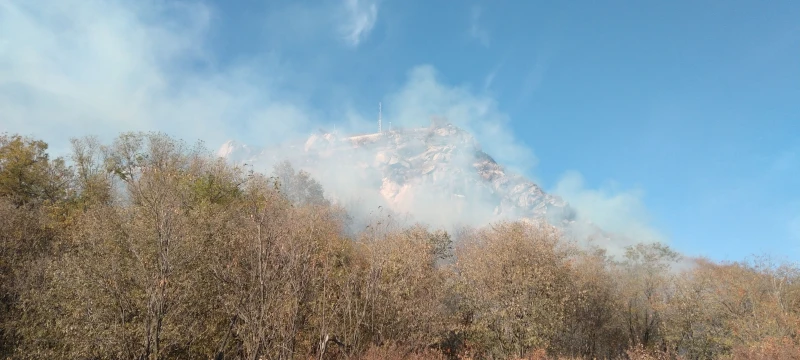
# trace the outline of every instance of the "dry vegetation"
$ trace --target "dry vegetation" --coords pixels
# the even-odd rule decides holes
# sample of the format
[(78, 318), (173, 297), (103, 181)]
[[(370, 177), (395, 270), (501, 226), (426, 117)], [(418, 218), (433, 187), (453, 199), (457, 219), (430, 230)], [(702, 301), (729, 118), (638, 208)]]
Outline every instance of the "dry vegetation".
[(673, 270), (680, 256), (662, 244), (630, 246), (624, 259), (613, 260), (600, 251), (575, 248), (553, 232), (517, 221), (450, 234), (418, 225), (404, 228), (382, 218), (356, 234), (346, 231), (347, 213), (324, 199), (322, 188), (312, 178), (284, 163), (270, 176), (246, 172), (206, 153), (159, 134), (125, 134), (107, 146), (91, 138), (75, 140), (70, 159), (50, 159), (46, 143), (14, 135), (0, 135), (0, 358), (27, 359), (667, 359), (800, 359), (800, 290), (798, 269), (792, 264), (774, 264), (767, 259), (721, 264), (699, 259), (691, 270)]

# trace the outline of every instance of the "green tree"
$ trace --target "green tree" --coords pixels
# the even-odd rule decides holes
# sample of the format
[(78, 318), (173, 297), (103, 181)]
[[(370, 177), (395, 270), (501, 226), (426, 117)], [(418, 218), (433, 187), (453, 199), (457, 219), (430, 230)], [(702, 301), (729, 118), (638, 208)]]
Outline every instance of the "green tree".
[(0, 135), (0, 357), (11, 353), (13, 349), (21, 340), (20, 317), (24, 315), (24, 303), (19, 299), (23, 293), (39, 284), (39, 279), (35, 276), (42, 261), (56, 253), (54, 247), (59, 233), (58, 224), (52, 221), (55, 210), (68, 196), (71, 177), (70, 169), (66, 167), (62, 159), (51, 160), (47, 152), (48, 145), (44, 142), (16, 135)]
[(5, 135), (0, 135), (0, 196), (8, 199), (17, 207), (33, 202), (49, 201), (54, 202), (64, 198), (71, 177), (69, 169), (65, 165), (63, 159), (59, 158), (51, 160), (47, 152), (48, 145), (43, 141), (30, 139), (17, 135)]
[(324, 191), (321, 185), (307, 172), (303, 170), (296, 171), (289, 161), (284, 161), (274, 166), (273, 171), (273, 175), (277, 181), (280, 191), (292, 204), (301, 205), (313, 205), (326, 206), (330, 204), (324, 197)]

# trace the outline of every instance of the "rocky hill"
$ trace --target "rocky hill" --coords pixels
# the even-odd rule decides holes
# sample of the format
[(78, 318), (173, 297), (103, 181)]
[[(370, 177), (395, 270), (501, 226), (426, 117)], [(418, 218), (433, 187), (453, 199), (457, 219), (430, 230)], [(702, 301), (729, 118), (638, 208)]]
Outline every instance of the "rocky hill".
[(538, 185), (518, 174), (511, 173), (482, 150), (480, 145), (471, 134), (449, 123), (439, 124), (434, 123), (430, 127), (392, 130), (379, 133), (349, 136), (321, 131), (310, 136), (304, 144), (288, 144), (271, 148), (258, 148), (229, 141), (220, 148), (218, 154), (232, 161), (252, 165), (258, 170), (267, 170), (278, 161), (289, 160), (296, 167), (306, 170), (324, 185), (327, 197), (345, 204), (358, 204), (362, 207), (375, 208), (386, 206), (398, 213), (410, 214), (413, 218), (433, 225), (446, 227), (458, 224), (481, 225), (501, 219), (526, 219), (534, 221), (548, 220), (555, 225), (574, 221), (575, 214), (568, 204), (558, 197), (545, 193)]

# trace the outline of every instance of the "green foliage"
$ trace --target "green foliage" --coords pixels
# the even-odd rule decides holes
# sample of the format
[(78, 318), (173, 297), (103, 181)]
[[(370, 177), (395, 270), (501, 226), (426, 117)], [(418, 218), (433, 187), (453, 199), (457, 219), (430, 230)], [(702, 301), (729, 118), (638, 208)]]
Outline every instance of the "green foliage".
[(66, 187), (70, 179), (69, 169), (65, 167), (63, 159), (56, 159), (51, 161), (47, 152), (48, 145), (44, 141), (28, 139), (18, 135), (0, 135), (0, 197), (7, 198), (14, 204), (18, 206), (33, 202), (49, 201), (53, 202), (64, 198)]

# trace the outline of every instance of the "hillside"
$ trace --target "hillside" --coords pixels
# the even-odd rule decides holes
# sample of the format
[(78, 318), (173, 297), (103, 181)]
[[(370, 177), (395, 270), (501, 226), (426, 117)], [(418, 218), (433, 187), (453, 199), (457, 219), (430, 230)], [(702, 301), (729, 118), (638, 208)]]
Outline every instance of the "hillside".
[(523, 176), (509, 171), (482, 150), (480, 145), (471, 134), (449, 123), (422, 128), (396, 129), (380, 133), (345, 136), (336, 133), (322, 132), (311, 135), (304, 144), (287, 144), (280, 147), (264, 149), (229, 141), (219, 149), (218, 155), (237, 163), (251, 164), (259, 170), (267, 170), (275, 163), (287, 159), (296, 166), (309, 172), (323, 184), (329, 198), (342, 202), (355, 201), (368, 207), (387, 206), (396, 212), (410, 214), (416, 219), (434, 225), (447, 227), (460, 223), (479, 225), (502, 219), (548, 220), (552, 223), (564, 225), (574, 221), (575, 213), (563, 199), (546, 193), (536, 184)]
[[(0, 136), (0, 294), (0, 358), (29, 359), (359, 359), (632, 359), (797, 359), (800, 352), (797, 336), (800, 330), (800, 270), (796, 264), (775, 262), (767, 258), (731, 263), (694, 259), (692, 267), (683, 266), (680, 254), (661, 243), (634, 243), (617, 260), (602, 252), (584, 251), (549, 227), (531, 223), (569, 210), (569, 206), (492, 161), (467, 134), (450, 126), (339, 138), (321, 133), (298, 147), (283, 147), (284, 153), (231, 144), (220, 153), (237, 162), (291, 156), (328, 175), (319, 178), (329, 183), (348, 180), (353, 192), (370, 193), (392, 205), (428, 205), (432, 210), (451, 216), (448, 203), (459, 202), (462, 215), (472, 206), (494, 205), (494, 217), (526, 213), (531, 221), (504, 221), (455, 232), (372, 217), (366, 224), (344, 232), (351, 219), (322, 197), (322, 186), (283, 162), (273, 172), (285, 186), (277, 187), (269, 174), (248, 170), (161, 134), (125, 133), (109, 145), (100, 145), (94, 137), (76, 140), (72, 164), (47, 156), (47, 143), (18, 136)], [(577, 213), (574, 220), (562, 220), (570, 229), (585, 222)], [(375, 179), (381, 180), (371, 188), (353, 179)]]

